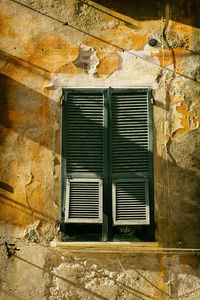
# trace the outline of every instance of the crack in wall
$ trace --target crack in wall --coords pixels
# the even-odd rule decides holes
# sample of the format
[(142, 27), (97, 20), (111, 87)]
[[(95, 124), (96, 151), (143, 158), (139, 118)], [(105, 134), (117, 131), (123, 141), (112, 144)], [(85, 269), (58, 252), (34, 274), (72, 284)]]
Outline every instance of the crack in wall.
[(26, 196), (26, 202), (31, 212), (32, 221), (33, 223), (33, 218), (34, 212), (30, 204), (28, 199), (27, 188), (28, 187), (33, 183), (34, 179), (34, 177), (32, 173), (30, 171), (30, 175), (31, 177), (29, 181), (25, 186)]

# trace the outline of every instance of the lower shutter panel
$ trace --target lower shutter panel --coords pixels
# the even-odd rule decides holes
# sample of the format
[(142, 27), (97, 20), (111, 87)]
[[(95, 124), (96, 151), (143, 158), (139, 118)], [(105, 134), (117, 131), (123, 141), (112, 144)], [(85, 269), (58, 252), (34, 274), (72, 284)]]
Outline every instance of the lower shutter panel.
[(66, 217), (65, 222), (81, 223), (102, 223), (102, 181), (98, 179), (67, 179), (67, 190), (68, 192), (66, 196)]
[(141, 178), (137, 178), (128, 180), (127, 179), (119, 180), (113, 183), (113, 214), (114, 224), (117, 225), (123, 224), (124, 225), (134, 225), (138, 224), (142, 225), (150, 223), (149, 212), (149, 193), (148, 180)]

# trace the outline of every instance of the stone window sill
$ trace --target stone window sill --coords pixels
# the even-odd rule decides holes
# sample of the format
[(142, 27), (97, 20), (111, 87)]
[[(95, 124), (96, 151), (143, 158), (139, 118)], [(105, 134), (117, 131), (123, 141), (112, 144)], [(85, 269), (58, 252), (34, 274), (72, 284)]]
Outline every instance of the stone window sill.
[(156, 252), (156, 249), (159, 249), (159, 244), (156, 242), (103, 242), (57, 242), (51, 246), (55, 246), (61, 248), (74, 252), (107, 252), (105, 253), (114, 252), (129, 252), (127, 253), (134, 252)]
[(61, 242), (57, 241), (50, 245), (53, 247), (57, 247), (58, 248), (65, 249), (70, 252), (77, 252), (90, 253), (88, 252), (97, 253), (132, 253), (145, 254), (143, 253), (154, 254), (190, 254), (188, 255), (195, 254), (200, 255), (200, 249), (180, 248), (162, 248), (158, 242)]

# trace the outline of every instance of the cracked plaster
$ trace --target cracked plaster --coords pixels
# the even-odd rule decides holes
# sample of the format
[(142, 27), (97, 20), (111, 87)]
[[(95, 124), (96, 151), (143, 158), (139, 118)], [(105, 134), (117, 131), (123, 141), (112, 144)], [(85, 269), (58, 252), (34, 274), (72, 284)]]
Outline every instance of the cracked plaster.
[[(4, 300), (17, 299), (81, 300), (106, 299), (131, 300), (140, 298), (149, 299), (168, 300), (171, 294), (174, 298), (199, 300), (199, 258), (185, 256), (165, 257), (145, 255), (135, 256), (131, 253), (127, 256), (121, 253), (120, 259), (113, 253), (93, 254), (89, 253), (72, 256), (68, 250), (51, 249), (58, 237), (60, 194), (60, 157), (61, 105), (62, 87), (153, 87), (154, 101), (155, 179), (155, 201), (157, 240), (162, 244), (177, 247), (199, 247), (199, 202), (199, 89), (199, 56), (185, 48), (199, 52), (199, 29), (179, 21), (171, 20), (164, 25), (161, 20), (136, 20), (131, 17), (132, 28), (125, 25), (131, 19), (121, 14), (121, 20), (100, 11), (81, 3), (81, 1), (21, 0), (21, 2), (82, 30), (82, 32), (47, 18), (7, 0), (2, 0), (0, 4), (0, 39), (2, 52), (0, 58), (1, 82), (0, 82), (2, 105), (1, 114), (1, 181), (13, 188), (9, 190), (1, 189), (1, 221), (0, 274), (1, 281), (0, 296)], [(20, 249), (15, 256), (8, 258), (4, 242), (15, 243)], [(150, 47), (147, 42), (152, 36), (159, 41), (155, 48)], [(92, 48), (88, 58), (83, 58), (81, 52), (84, 48), (86, 53)], [(82, 62), (86, 64), (84, 71), (79, 67)], [(170, 223), (167, 219), (169, 211)]]

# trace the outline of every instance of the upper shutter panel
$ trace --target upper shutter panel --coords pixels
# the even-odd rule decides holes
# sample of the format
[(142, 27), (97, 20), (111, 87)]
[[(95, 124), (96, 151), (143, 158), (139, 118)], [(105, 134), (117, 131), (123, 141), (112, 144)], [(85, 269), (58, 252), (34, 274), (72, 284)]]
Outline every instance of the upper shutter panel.
[(113, 93), (112, 96), (112, 172), (117, 174), (121, 173), (132, 172), (148, 172), (148, 146), (149, 140), (148, 119), (148, 96), (146, 92), (137, 94), (123, 93)]
[(71, 92), (67, 94), (66, 117), (67, 119), (66, 124), (67, 128), (66, 141), (67, 145), (66, 146), (67, 151), (66, 155), (67, 159), (67, 164), (66, 168), (68, 174), (76, 172), (82, 173), (95, 173), (97, 176), (102, 175), (103, 169), (103, 104), (104, 106), (103, 97), (103, 93), (79, 93)]

